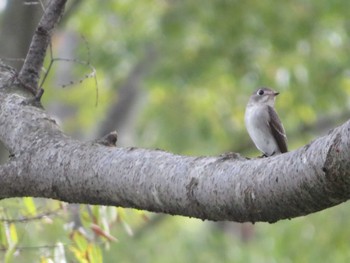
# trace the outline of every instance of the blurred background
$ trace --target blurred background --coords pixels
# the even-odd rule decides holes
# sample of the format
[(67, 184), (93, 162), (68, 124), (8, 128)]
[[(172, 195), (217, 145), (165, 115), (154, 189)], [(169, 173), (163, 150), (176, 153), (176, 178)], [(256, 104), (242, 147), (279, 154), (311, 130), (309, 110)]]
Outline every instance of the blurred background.
[[(43, 71), (44, 107), (56, 119), (67, 134), (80, 140), (92, 140), (116, 129), (118, 133), (118, 147), (130, 146), (163, 149), (180, 155), (217, 155), (231, 151), (252, 157), (260, 155), (249, 138), (244, 126), (244, 112), (247, 101), (252, 92), (261, 86), (268, 86), (280, 92), (276, 102), (276, 108), (287, 132), (290, 150), (295, 150), (350, 118), (350, 1), (344, 0), (272, 1), (268, 2), (253, 0), (240, 1), (210, 0), (131, 0), (91, 1), (71, 0), (52, 40), (52, 49), (48, 53)], [(308, 216), (274, 223), (241, 224), (226, 222), (217, 223), (113, 207), (74, 205), (47, 199), (20, 198), (0, 201), (0, 255), (8, 262), (120, 262), (346, 262), (350, 261), (349, 203)], [(45, 1), (0, 0), (0, 56), (3, 62), (19, 69), (22, 64), (35, 28), (42, 14)], [(3, 161), (9, 155), (3, 150)]]

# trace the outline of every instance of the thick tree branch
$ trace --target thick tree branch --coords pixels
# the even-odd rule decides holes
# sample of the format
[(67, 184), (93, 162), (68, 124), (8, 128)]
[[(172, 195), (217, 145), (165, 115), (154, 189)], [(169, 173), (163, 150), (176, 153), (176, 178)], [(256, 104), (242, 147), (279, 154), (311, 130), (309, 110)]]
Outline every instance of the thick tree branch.
[(27, 196), (52, 198), (75, 203), (84, 203), (130, 207), (175, 215), (182, 215), (212, 220), (253, 221), (261, 221), (274, 222), (281, 219), (301, 216), (333, 206), (348, 200), (350, 196), (350, 120), (327, 135), (295, 151), (273, 157), (249, 160), (234, 154), (216, 157), (198, 157), (180, 156), (162, 151), (144, 149), (107, 147), (94, 143), (83, 143), (67, 137), (43, 110), (22, 103), (27, 99), (18, 94), (9, 93), (5, 87), (0, 92), (0, 138), (13, 155), (9, 162), (0, 168), (0, 198)]
[(51, 39), (52, 32), (55, 26), (58, 22), (63, 13), (66, 0), (51, 0), (46, 9), (42, 17), (36, 30), (32, 40), (24, 63), (18, 77), (21, 83), (35, 95), (37, 95), (38, 84), (40, 73), (43, 63), (45, 57), (46, 51)]

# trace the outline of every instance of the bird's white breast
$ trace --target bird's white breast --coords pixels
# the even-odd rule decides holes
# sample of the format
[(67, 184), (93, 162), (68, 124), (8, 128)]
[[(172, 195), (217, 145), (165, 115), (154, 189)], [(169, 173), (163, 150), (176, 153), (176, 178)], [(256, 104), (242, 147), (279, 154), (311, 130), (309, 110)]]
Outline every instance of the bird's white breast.
[(269, 124), (270, 117), (267, 109), (265, 105), (249, 105), (246, 110), (245, 115), (245, 122), (247, 130), (252, 140), (258, 149), (268, 156), (269, 156), (275, 153), (280, 153), (279, 148), (271, 132)]

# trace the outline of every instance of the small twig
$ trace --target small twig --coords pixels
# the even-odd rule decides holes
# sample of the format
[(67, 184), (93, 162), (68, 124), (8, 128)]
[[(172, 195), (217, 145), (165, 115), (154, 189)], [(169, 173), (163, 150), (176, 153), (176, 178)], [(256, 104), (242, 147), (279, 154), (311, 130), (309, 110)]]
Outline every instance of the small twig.
[(25, 59), (23, 58), (10, 58), (6, 57), (4, 58), (0, 58), (0, 60), (9, 61), (17, 61), (24, 62)]
[[(27, 5), (38, 5), (39, 3), (39, 1), (24, 1), (24, 3), (22, 4)], [(40, 2), (42, 5), (41, 1)]]
[(56, 210), (45, 212), (41, 214), (35, 216), (29, 217), (25, 217), (13, 219), (1, 218), (0, 219), (1, 222), (12, 223), (24, 223), (29, 221), (33, 221), (42, 219), (44, 217), (55, 215), (61, 210), (61, 208), (57, 208)]
[(41, 82), (39, 87), (42, 88), (43, 85), (50, 71), (52, 66), (53, 66), (54, 61), (53, 57), (52, 44), (50, 40), (49, 46), (50, 60), (49, 66), (48, 66), (47, 70), (44, 70), (45, 72), (44, 76)]
[(39, 86), (39, 89), (43, 89), (42, 88), (53, 65), (56, 61), (61, 62), (66, 62), (79, 64), (87, 67), (91, 69), (90, 73), (84, 75), (84, 77), (74, 81), (70, 81), (69, 83), (62, 84), (61, 86), (64, 88), (68, 86), (73, 85), (77, 83), (82, 83), (85, 79), (90, 78), (94, 78), (96, 90), (96, 102), (95, 106), (99, 105), (98, 104), (98, 83), (96, 73), (96, 69), (90, 63), (90, 49), (87, 41), (84, 36), (81, 36), (85, 44), (87, 52), (87, 61), (83, 61), (75, 58), (70, 59), (66, 58), (55, 58), (53, 54), (52, 44), (50, 41), (49, 46), (50, 62), (47, 69), (43, 69), (45, 73)]
[[(17, 245), (16, 250), (24, 251), (22, 250), (37, 250), (45, 248), (48, 249), (54, 249), (61, 245), (57, 244), (55, 245), (46, 245), (30, 246), (18, 246)], [(0, 250), (0, 252), (4, 252), (8, 250), (9, 249), (5, 247), (1, 247)], [(71, 246), (72, 244), (72, 243), (70, 244), (61, 244), (64, 246)]]
[(116, 131), (113, 131), (99, 139), (95, 140), (96, 143), (106, 146), (112, 147), (116, 147), (117, 139), (118, 136)]
[(95, 78), (96, 84), (97, 86), (96, 74), (96, 70), (93, 66), (88, 63), (84, 61), (81, 61), (77, 59), (56, 58), (52, 59), (53, 62), (57, 61), (66, 62), (70, 62), (79, 64), (84, 65), (90, 68), (91, 70), (91, 72), (87, 74), (85, 74), (83, 78), (81, 78), (76, 81), (71, 81), (68, 83), (61, 85), (64, 88), (70, 85), (76, 84), (77, 83), (81, 83), (87, 78)]

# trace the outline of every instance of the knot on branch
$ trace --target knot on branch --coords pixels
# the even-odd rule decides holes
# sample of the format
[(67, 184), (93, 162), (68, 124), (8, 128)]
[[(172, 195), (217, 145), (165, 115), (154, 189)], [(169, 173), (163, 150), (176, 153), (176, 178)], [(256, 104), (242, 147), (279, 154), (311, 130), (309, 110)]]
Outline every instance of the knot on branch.
[(246, 160), (250, 159), (246, 157), (242, 157), (239, 153), (231, 152), (226, 152), (228, 153), (224, 153), (220, 155), (218, 161), (223, 161), (236, 159), (234, 160)]
[(50, 32), (43, 27), (44, 26), (38, 26), (35, 33), (38, 35), (43, 36), (50, 37)]
[(116, 147), (116, 143), (117, 141), (118, 135), (116, 131), (113, 131), (99, 139), (95, 140), (96, 143), (106, 146), (111, 147)]
[(0, 88), (6, 88), (10, 87), (16, 83), (17, 77), (18, 75), (17, 70), (7, 65), (3, 64), (1, 60), (0, 61)]

